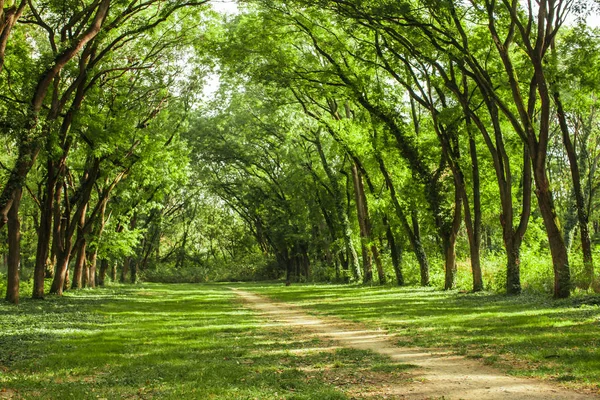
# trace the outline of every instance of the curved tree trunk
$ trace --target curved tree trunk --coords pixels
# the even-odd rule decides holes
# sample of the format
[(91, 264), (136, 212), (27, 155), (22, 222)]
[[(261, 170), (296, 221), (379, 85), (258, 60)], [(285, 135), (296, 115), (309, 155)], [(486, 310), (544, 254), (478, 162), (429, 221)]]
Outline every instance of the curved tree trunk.
[(315, 136), (315, 140), (314, 142), (317, 148), (321, 162), (330, 183), (334, 198), (336, 211), (342, 232), (344, 243), (346, 249), (347, 259), (349, 265), (351, 269), (355, 280), (359, 282), (362, 278), (362, 273), (358, 261), (358, 257), (352, 241), (352, 230), (346, 209), (344, 205), (344, 200), (341, 192), (339, 183), (325, 156), (319, 137), (318, 131)]
[(421, 286), (429, 286), (430, 282), (429, 271), (429, 265), (426, 253), (421, 240), (420, 232), (416, 210), (411, 213), (411, 215), (413, 226), (410, 225), (398, 200), (394, 184), (381, 156), (376, 155), (383, 176), (390, 192), (390, 196), (396, 213), (401, 222), (402, 227), (408, 236), (411, 246), (419, 264), (420, 270), (420, 280)]
[[(564, 146), (568, 156), (573, 186), (573, 191), (577, 213), (577, 218), (579, 227), (584, 266), (584, 289), (589, 288), (594, 278), (594, 270), (591, 240), (589, 230), (589, 220), (586, 209), (581, 180), (581, 175), (579, 167), (578, 159), (575, 148), (571, 139), (563, 105), (558, 91), (554, 91), (553, 95), (557, 108), (557, 112), (559, 123), (561, 129)], [(567, 250), (569, 246), (565, 243)]]

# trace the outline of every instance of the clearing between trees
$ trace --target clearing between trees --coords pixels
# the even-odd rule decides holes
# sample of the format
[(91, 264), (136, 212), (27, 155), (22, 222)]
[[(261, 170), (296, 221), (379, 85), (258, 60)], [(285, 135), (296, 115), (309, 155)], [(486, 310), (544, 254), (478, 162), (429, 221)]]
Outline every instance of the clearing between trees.
[[(556, 301), (543, 296), (504, 297), (487, 293), (465, 294), (418, 288), (368, 287), (357, 285), (300, 285), (228, 283), (224, 284), (158, 284), (146, 283), (67, 292), (63, 297), (54, 296), (42, 301), (26, 299), (18, 306), (0, 302), (0, 399), (194, 399), (327, 400), (411, 398), (493, 398), (497, 395), (512, 399), (525, 398), (591, 398), (598, 393), (600, 378), (598, 335), (599, 305), (580, 303), (588, 297)], [(244, 302), (239, 296), (246, 291), (249, 301)], [(271, 298), (277, 305), (265, 304), (265, 298)], [(490, 366), (516, 377), (500, 374)], [(528, 375), (545, 381), (526, 379)]]

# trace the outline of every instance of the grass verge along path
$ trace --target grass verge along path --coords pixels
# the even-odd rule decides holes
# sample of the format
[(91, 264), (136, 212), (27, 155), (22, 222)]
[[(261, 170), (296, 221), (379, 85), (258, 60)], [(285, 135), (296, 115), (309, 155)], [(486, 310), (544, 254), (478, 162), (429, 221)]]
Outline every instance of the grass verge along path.
[(473, 400), (486, 399), (535, 400), (556, 400), (560, 399), (581, 400), (596, 398), (595, 396), (580, 394), (555, 387), (539, 381), (508, 376), (491, 367), (485, 366), (479, 361), (451, 355), (434, 355), (420, 348), (396, 347), (390, 341), (391, 337), (382, 331), (371, 331), (362, 329), (358, 324), (344, 323), (327, 318), (310, 316), (299, 309), (282, 303), (273, 301), (246, 291), (234, 289), (252, 308), (258, 310), (270, 320), (279, 322), (335, 340), (344, 347), (370, 351), (386, 356), (396, 362), (407, 364), (417, 368), (409, 380), (403, 380), (387, 387), (386, 395), (396, 398), (420, 400), (435, 398)]
[(384, 386), (405, 379), (405, 367), (385, 357), (363, 350), (339, 348), (332, 341), (307, 336), (280, 324), (266, 324), (252, 311), (243, 306), (232, 291), (221, 285), (177, 285), (145, 284), (141, 285), (69, 292), (62, 298), (49, 296), (45, 301), (24, 300), (18, 307), (0, 301), (0, 399), (200, 399), (241, 400), (248, 399), (341, 400), (359, 397), (360, 393), (372, 393), (372, 399), (383, 399)]
[(369, 329), (383, 329), (395, 336), (395, 343), (399, 346), (427, 348), (446, 351), (480, 360), (485, 364), (493, 365), (512, 375), (534, 377), (586, 392), (600, 394), (600, 296), (584, 296), (558, 301), (545, 296), (529, 295), (510, 297), (486, 293), (462, 294), (455, 292), (442, 292), (427, 288), (370, 287), (341, 285), (293, 285), (287, 288), (280, 284), (240, 284), (235, 287), (269, 296), (270, 298), (300, 306), (313, 315), (338, 317), (348, 321), (359, 322)]

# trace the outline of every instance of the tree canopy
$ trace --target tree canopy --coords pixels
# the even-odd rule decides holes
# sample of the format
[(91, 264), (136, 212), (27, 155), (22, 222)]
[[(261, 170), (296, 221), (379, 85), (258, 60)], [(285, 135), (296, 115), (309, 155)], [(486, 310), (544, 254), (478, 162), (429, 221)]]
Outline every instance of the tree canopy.
[(585, 21), (599, 10), (593, 1), (448, 0), (435, 2), (422, 0), (382, 1), (346, 0), (242, 1), (233, 15), (212, 10), (210, 0), (19, 0), (0, 0), (0, 142), (5, 150), (0, 156), (0, 247), (7, 301), (18, 303), (20, 289), (26, 288), (34, 298), (114, 281), (184, 281), (284, 279), (288, 284), (299, 281), (327, 281), (434, 286), (445, 289), (490, 290), (516, 295), (526, 289), (550, 292), (557, 298), (568, 297), (573, 290), (600, 290), (599, 272), (594, 267), (600, 255), (600, 127), (600, 30)]

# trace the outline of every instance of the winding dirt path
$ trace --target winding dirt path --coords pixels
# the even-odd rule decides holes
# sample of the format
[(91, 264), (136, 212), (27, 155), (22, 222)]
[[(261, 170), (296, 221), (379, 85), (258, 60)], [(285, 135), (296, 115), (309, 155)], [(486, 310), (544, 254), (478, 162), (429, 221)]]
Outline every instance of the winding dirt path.
[(570, 399), (579, 400), (600, 399), (600, 397), (566, 390), (541, 381), (519, 378), (506, 375), (501, 372), (478, 361), (450, 354), (434, 354), (422, 348), (397, 347), (392, 344), (393, 337), (382, 331), (360, 329), (357, 325), (327, 317), (316, 317), (309, 315), (292, 305), (276, 302), (256, 294), (232, 288), (237, 295), (251, 308), (263, 315), (269, 322), (278, 323), (301, 329), (304, 334), (308, 333), (320, 337), (336, 341), (340, 346), (372, 351), (390, 357), (393, 361), (417, 366), (411, 372), (413, 376), (409, 383), (404, 382), (386, 386), (386, 395), (398, 399), (474, 399), (478, 400), (489, 399), (532, 400)]

